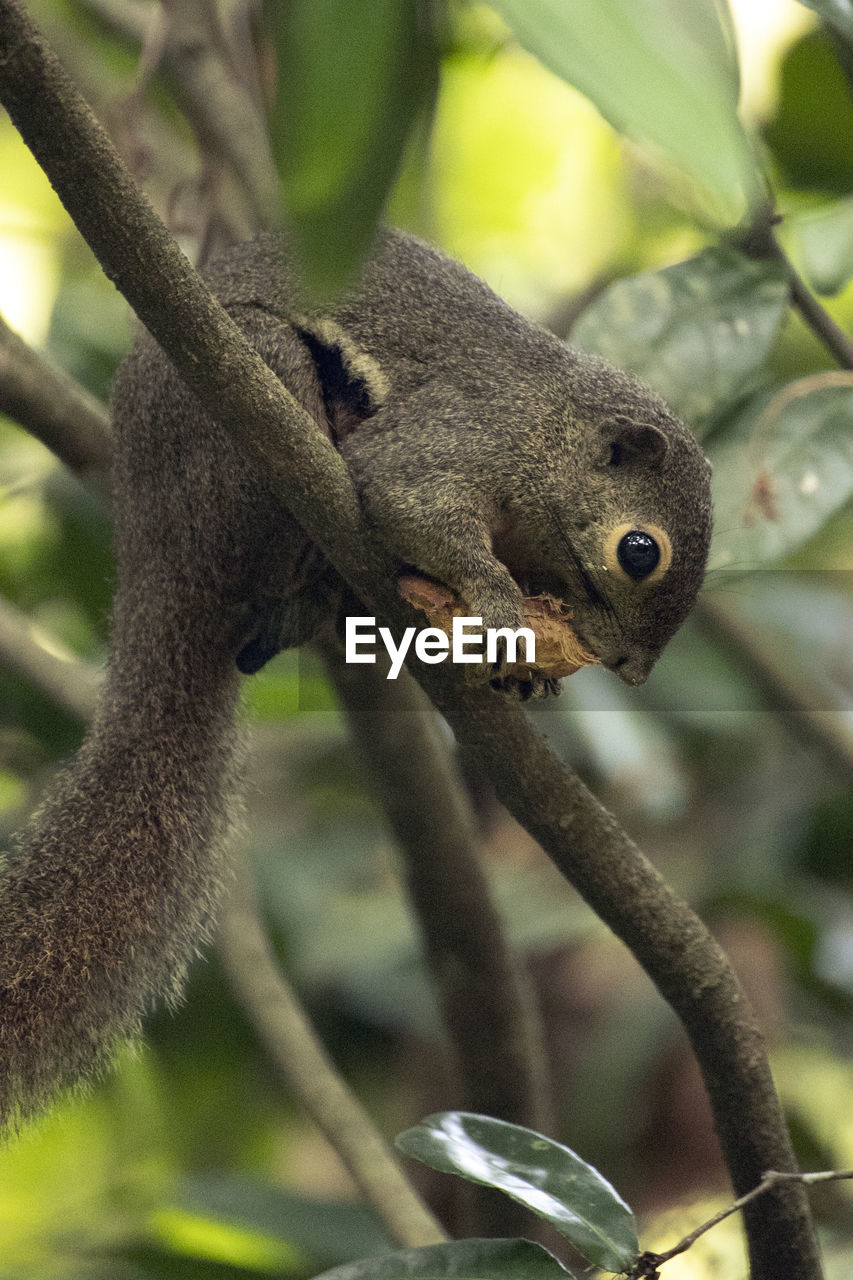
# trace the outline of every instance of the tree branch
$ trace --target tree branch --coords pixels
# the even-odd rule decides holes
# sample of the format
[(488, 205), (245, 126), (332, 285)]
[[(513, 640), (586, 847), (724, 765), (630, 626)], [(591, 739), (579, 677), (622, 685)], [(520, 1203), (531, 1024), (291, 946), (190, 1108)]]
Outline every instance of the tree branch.
[(44, 356), (34, 352), (0, 317), (0, 410), (27, 429), (58, 456), (67, 466), (103, 498), (109, 494), (108, 476), (112, 453), (109, 415), (104, 407), (69, 375)]
[(779, 243), (773, 228), (781, 220), (772, 207), (767, 207), (758, 213), (753, 222), (734, 242), (747, 256), (757, 260), (772, 259), (782, 264), (787, 274), (791, 302), (806, 324), (826, 347), (842, 368), (853, 368), (853, 340), (846, 334), (812, 293)]
[(281, 220), (276, 170), (257, 95), (250, 92), (246, 85), (247, 61), (235, 46), (234, 32), (223, 31), (219, 9), (208, 0), (164, 0), (164, 5), (129, 5), (126, 0), (84, 0), (85, 6), (123, 40), (143, 46), (143, 54), (157, 42), (151, 61), (144, 58), (144, 83), (162, 65), (175, 96), (194, 131), (203, 155), (229, 167), (248, 202), (248, 215), (255, 228), (276, 226)]
[[(790, 1140), (776, 1094), (763, 1040), (746, 997), (725, 954), (690, 907), (679, 898), (594, 795), (554, 755), (543, 738), (512, 704), (475, 698), (473, 691), (430, 688), (438, 706), (450, 721), (462, 746), (471, 748), (492, 779), (499, 797), (517, 820), (539, 841), (544, 850), (597, 914), (628, 947), (682, 1021), (699, 1064), (708, 1092), (725, 1159), (738, 1195), (755, 1185), (768, 1166), (796, 1171)], [(746, 1217), (753, 1280), (776, 1280), (780, 1256), (798, 1280), (815, 1280), (822, 1272), (801, 1190), (786, 1188)], [(779, 1159), (768, 1160), (770, 1150), (777, 1151)]]
[[(242, 447), (255, 449), (264, 459), (298, 521), (371, 608), (398, 625), (412, 616), (376, 569), (366, 549), (357, 502), (342, 460), (306, 413), (300, 409), (207, 292), (136, 189), (90, 112), (56, 63), (17, 0), (0, 0), (0, 97), (107, 272), (158, 339), (203, 406), (225, 426)], [(466, 689), (444, 666), (418, 672), (464, 747), (475, 750), (494, 780), (499, 797), (537, 839), (598, 914), (630, 948), (684, 1022), (699, 1061), (737, 1195), (750, 1190), (768, 1167), (793, 1172), (796, 1166), (759, 1031), (727, 959), (693, 912), (681, 902), (604, 808), (554, 755), (517, 706), (487, 690)], [(790, 1280), (818, 1280), (820, 1265), (806, 1195), (801, 1185), (775, 1188), (745, 1212), (753, 1280), (776, 1280), (782, 1264)]]
[(228, 34), (216, 31), (217, 13), (210, 0), (163, 0), (167, 25), (164, 53), (165, 64), (176, 95), (196, 134), (203, 152), (224, 161), (230, 168), (249, 201), (256, 228), (276, 226), (281, 222), (277, 175), (267, 131), (258, 106), (239, 76), (240, 63)]
[(0, 660), (42, 691), (61, 708), (85, 724), (93, 713), (100, 681), (93, 668), (73, 657), (63, 658), (57, 656), (58, 645), (42, 643), (37, 629), (28, 617), (9, 601), (0, 597)]
[(149, 38), (152, 28), (161, 18), (160, 7), (156, 0), (83, 0), (84, 6), (128, 42), (142, 44)]
[(778, 244), (778, 258), (788, 267), (790, 294), (792, 303), (806, 324), (823, 343), (840, 366), (849, 369), (853, 368), (853, 342), (816, 298)]
[(237, 868), (237, 878), (228, 899), (219, 933), (220, 950), (228, 979), (283, 1080), (319, 1127), (350, 1173), (369, 1207), (378, 1217), (390, 1241), (395, 1247), (418, 1246), (440, 1243), (447, 1237), (408, 1183), (382, 1136), (333, 1066), (275, 958), (260, 917), (248, 862), (242, 855)]
[(763, 1176), (761, 1182), (730, 1205), (715, 1214), (681, 1239), (677, 1244), (661, 1253), (649, 1251), (642, 1254), (637, 1264), (630, 1274), (629, 1280), (641, 1280), (645, 1276), (656, 1276), (661, 1265), (676, 1256), (688, 1250), (701, 1236), (733, 1214), (743, 1209), (751, 1202), (764, 1194), (773, 1187), (785, 1182), (796, 1181), (807, 1187), (833, 1181), (853, 1179), (853, 1170), (836, 1170), (805, 1173), (781, 1172), (769, 1169)]

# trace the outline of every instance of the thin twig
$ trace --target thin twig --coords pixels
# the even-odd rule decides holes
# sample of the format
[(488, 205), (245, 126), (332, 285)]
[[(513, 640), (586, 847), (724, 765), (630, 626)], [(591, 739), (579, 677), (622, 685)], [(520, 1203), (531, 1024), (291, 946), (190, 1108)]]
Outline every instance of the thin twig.
[(225, 162), (232, 169), (241, 190), (248, 196), (256, 228), (276, 226), (281, 222), (281, 205), (276, 171), (267, 131), (256, 100), (239, 78), (240, 60), (225, 46), (232, 34), (216, 30), (213, 7), (208, 0), (164, 0), (167, 25), (164, 58), (173, 88), (196, 134), (203, 152)]
[(763, 1176), (761, 1182), (730, 1205), (715, 1214), (681, 1239), (676, 1245), (663, 1252), (645, 1251), (630, 1274), (629, 1280), (642, 1278), (654, 1274), (661, 1265), (690, 1248), (702, 1235), (770, 1190), (781, 1183), (798, 1182), (805, 1187), (831, 1181), (853, 1179), (853, 1170), (834, 1171), (823, 1171), (800, 1173), (769, 1170)]
[(102, 497), (109, 493), (108, 476), (112, 452), (109, 415), (100, 402), (52, 361), (34, 351), (0, 317), (0, 410), (22, 425), (54, 452), (69, 468)]
[(0, 660), (42, 691), (61, 708), (85, 724), (90, 719), (94, 711), (100, 679), (94, 668), (71, 655), (60, 656), (63, 647), (43, 633), (27, 616), (8, 600), (0, 597)]
[(123, 38), (130, 42), (143, 43), (148, 39), (151, 29), (161, 19), (160, 6), (155, 0), (149, 3), (144, 0), (83, 0), (84, 7), (88, 9)]
[(379, 1219), (390, 1241), (395, 1247), (418, 1246), (440, 1243), (447, 1237), (408, 1183), (382, 1136), (332, 1064), (276, 960), (258, 910), (251, 875), (245, 856), (240, 856), (236, 880), (225, 909), (219, 936), (220, 951), (229, 981), (284, 1082), (315, 1121), (349, 1171), (370, 1209)]
[(791, 302), (807, 325), (828, 349), (838, 364), (844, 368), (853, 368), (853, 341), (841, 328), (810, 290), (779, 243), (774, 230), (781, 218), (769, 206), (758, 213), (751, 226), (732, 240), (748, 256), (757, 260), (775, 260), (784, 267), (788, 280)]
[[(132, 171), (143, 179), (149, 192), (160, 208), (166, 208), (171, 193), (182, 188), (197, 165), (196, 148), (187, 131), (166, 118), (156, 103), (144, 103), (134, 94), (129, 72), (104, 56), (101, 48), (89, 38), (85, 25), (73, 17), (76, 7), (54, 5), (51, 0), (28, 0), (28, 8), (99, 118)], [(155, 0), (151, 10), (156, 19), (161, 9), (159, 0)]]
[(255, 97), (238, 75), (244, 62), (224, 46), (231, 35), (218, 29), (216, 9), (206, 0), (187, 0), (148, 7), (140, 5), (128, 7), (125, 0), (84, 0), (85, 4), (124, 39), (141, 43), (144, 50), (156, 23), (162, 23), (162, 47), (159, 56), (173, 90), (196, 135), (202, 152), (228, 164), (247, 198), (255, 229), (277, 225), (281, 218), (277, 176), (268, 137)]
[(788, 269), (792, 303), (808, 326), (825, 345), (839, 365), (849, 369), (853, 368), (853, 342), (812, 293), (783, 250), (779, 246), (779, 257), (786, 265)]

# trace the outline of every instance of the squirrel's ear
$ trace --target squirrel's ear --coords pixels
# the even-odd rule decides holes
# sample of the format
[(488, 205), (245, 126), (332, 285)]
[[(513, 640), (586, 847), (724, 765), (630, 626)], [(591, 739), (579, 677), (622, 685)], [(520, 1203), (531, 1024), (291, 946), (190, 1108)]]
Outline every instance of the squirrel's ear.
[(664, 433), (656, 427), (622, 418), (617, 418), (601, 429), (601, 464), (608, 466), (655, 467), (660, 465), (668, 447), (668, 441)]
[(352, 341), (341, 326), (326, 317), (297, 320), (296, 327), (299, 336), (308, 349), (315, 364), (326, 408), (335, 436), (339, 440), (356, 428), (360, 422), (376, 413), (386, 399), (389, 388), (387, 378), (374, 358)]

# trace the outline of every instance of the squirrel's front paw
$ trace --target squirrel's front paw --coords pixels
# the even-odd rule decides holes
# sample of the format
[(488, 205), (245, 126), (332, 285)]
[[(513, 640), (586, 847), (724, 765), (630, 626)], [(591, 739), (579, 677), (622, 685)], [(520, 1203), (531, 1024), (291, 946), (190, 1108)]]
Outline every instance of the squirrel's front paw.
[[(515, 632), (525, 626), (523, 601), (520, 593), (514, 584), (500, 584), (499, 590), (491, 588), (467, 600), (470, 616), (481, 618), (485, 649), (489, 656), (484, 664), (485, 672), (498, 678), (506, 677), (512, 655), (508, 636), (500, 632)], [(488, 641), (491, 633), (493, 637), (491, 650)]]

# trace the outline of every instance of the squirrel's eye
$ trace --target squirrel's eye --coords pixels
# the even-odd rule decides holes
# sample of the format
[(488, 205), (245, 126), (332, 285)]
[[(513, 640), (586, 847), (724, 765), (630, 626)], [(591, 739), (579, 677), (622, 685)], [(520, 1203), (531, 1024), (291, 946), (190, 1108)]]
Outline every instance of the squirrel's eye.
[(649, 534), (639, 530), (632, 530), (625, 534), (618, 543), (616, 553), (619, 565), (632, 580), (639, 581), (649, 576), (658, 565), (661, 557), (660, 549), (657, 542)]

